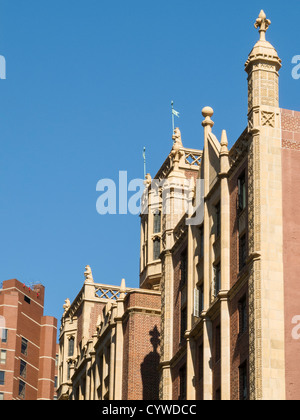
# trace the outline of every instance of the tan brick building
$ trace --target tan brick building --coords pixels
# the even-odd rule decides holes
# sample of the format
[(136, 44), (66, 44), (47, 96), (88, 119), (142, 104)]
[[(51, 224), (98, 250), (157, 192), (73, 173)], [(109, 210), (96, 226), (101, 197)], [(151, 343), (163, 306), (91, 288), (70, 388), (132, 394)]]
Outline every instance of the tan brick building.
[(0, 292), (0, 316), (1, 320), (0, 351), (1, 355), (0, 364), (0, 400), (54, 400), (55, 356), (57, 327), (57, 321), (54, 317), (44, 316), (44, 296), (45, 288), (41, 285), (34, 285), (32, 288), (28, 287), (16, 280), (8, 280), (3, 282), (3, 286)]
[[(179, 128), (174, 131), (172, 150), (153, 180), (147, 174), (141, 214), (140, 289), (126, 289), (124, 284), (119, 288), (95, 284), (88, 274), (83, 288), (71, 306), (68, 302), (62, 321), (60, 340), (60, 398), (113, 399), (152, 399), (225, 400), (300, 399), (300, 372), (294, 359), (300, 354), (300, 340), (292, 331), (299, 320), (300, 277), (300, 218), (299, 214), (300, 112), (281, 109), (279, 105), (279, 73), (281, 61), (275, 49), (265, 38), (270, 22), (262, 10), (255, 24), (261, 36), (250, 53), (245, 66), (248, 77), (248, 125), (229, 151), (226, 130), (219, 140), (213, 132), (213, 110), (209, 106), (203, 109), (204, 150), (192, 150), (183, 145)], [(154, 394), (146, 394), (145, 383), (156, 383), (159, 373), (159, 393), (156, 385)], [(148, 355), (153, 360), (150, 372), (145, 364)]]

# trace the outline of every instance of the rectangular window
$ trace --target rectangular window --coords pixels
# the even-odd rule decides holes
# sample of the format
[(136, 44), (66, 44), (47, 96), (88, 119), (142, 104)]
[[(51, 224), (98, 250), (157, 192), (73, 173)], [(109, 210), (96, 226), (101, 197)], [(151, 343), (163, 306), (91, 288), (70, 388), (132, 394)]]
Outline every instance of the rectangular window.
[(24, 297), (24, 301), (29, 304), (31, 303), (31, 299), (29, 297), (25, 296)]
[(153, 215), (153, 233), (160, 233), (161, 231), (161, 212), (158, 212)]
[(181, 254), (180, 265), (180, 286), (182, 289), (187, 283), (187, 252), (185, 251)]
[(247, 257), (247, 247), (246, 234), (245, 234), (241, 236), (239, 240), (239, 268), (240, 272), (246, 265)]
[(184, 339), (184, 337), (187, 327), (187, 311), (186, 307), (185, 307), (181, 309), (181, 316), (180, 333), (180, 341), (181, 343)]
[(238, 182), (238, 207), (240, 211), (243, 211), (246, 207), (246, 177), (245, 172), (239, 177)]
[(0, 385), (4, 385), (5, 383), (5, 373), (4, 371), (0, 371)]
[(247, 366), (247, 362), (244, 362), (239, 368), (239, 380), (240, 396), (240, 400), (248, 400), (248, 379)]
[(0, 393), (0, 401), (3, 400), (4, 400), (4, 393)]
[(155, 238), (153, 242), (153, 259), (154, 261), (159, 259), (160, 253), (160, 240), (159, 238)]
[(70, 337), (69, 342), (68, 351), (68, 355), (69, 357), (73, 356), (74, 352), (74, 337)]
[(6, 329), (2, 329), (2, 335), (1, 339), (2, 343), (7, 343), (8, 335), (8, 330)]
[(213, 267), (214, 275), (214, 296), (216, 297), (221, 289), (221, 267), (220, 263)]
[(244, 297), (239, 301), (238, 305), (239, 315), (239, 332), (240, 334), (244, 333), (247, 329), (248, 323), (247, 304), (247, 302), (246, 297)]
[(28, 353), (28, 340), (27, 340), (24, 338), (22, 338), (21, 343), (21, 354), (25, 355), (26, 357)]
[(21, 379), (19, 382), (19, 397), (25, 399), (25, 390), (26, 386), (25, 381), (24, 383)]
[(21, 360), (20, 361), (20, 375), (22, 378), (26, 378), (27, 370), (27, 365), (25, 361)]
[(200, 258), (203, 258), (204, 256), (204, 230), (203, 225), (200, 229), (200, 254)]
[(200, 317), (202, 310), (203, 312), (204, 306), (204, 302), (203, 285), (199, 287), (196, 287), (194, 290), (194, 316), (196, 317)]
[(6, 350), (1, 350), (0, 355), (0, 362), (1, 364), (5, 364), (6, 362), (6, 357), (7, 353)]

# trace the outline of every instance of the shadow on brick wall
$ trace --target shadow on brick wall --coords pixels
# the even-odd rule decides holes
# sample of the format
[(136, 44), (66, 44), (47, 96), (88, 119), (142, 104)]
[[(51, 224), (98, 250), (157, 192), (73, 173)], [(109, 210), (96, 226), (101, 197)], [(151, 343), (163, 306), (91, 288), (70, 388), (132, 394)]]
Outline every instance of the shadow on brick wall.
[(156, 325), (149, 333), (151, 337), (150, 341), (153, 347), (153, 351), (148, 354), (144, 359), (141, 365), (141, 372), (143, 387), (143, 400), (159, 400), (159, 369), (160, 355), (158, 350), (160, 343), (160, 334)]

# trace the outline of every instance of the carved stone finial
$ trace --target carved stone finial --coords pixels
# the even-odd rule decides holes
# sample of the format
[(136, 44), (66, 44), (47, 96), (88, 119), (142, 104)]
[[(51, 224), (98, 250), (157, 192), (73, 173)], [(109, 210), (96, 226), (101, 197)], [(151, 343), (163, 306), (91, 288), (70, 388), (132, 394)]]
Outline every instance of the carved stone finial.
[(93, 277), (91, 269), (89, 265), (88, 265), (85, 267), (86, 271), (84, 273), (85, 278), (85, 282), (94, 282)]
[(70, 300), (68, 297), (65, 301), (65, 304), (63, 305), (64, 311), (65, 309), (64, 313), (66, 313), (70, 307), (71, 306), (70, 301)]
[(179, 128), (178, 127), (174, 129), (174, 133), (172, 137), (172, 138), (175, 144), (176, 143), (180, 143), (178, 144), (182, 145), (181, 132)]
[(259, 16), (254, 25), (257, 30), (259, 27), (260, 39), (261, 40), (265, 40), (265, 34), (271, 24), (271, 22), (270, 20), (266, 18), (266, 15), (264, 11), (262, 9), (259, 15)]

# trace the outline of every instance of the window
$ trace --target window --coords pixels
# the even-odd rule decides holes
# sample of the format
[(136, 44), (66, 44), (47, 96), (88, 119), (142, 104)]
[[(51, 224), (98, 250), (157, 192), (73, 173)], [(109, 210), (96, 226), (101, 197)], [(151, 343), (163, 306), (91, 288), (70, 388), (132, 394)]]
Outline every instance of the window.
[(8, 330), (6, 329), (2, 329), (2, 340), (1, 338), (2, 343), (6, 343), (8, 338)]
[(213, 267), (214, 275), (214, 296), (216, 297), (221, 289), (221, 268), (220, 263)]
[(186, 285), (187, 281), (187, 252), (185, 251), (181, 254), (180, 265), (180, 287), (182, 288)]
[(186, 398), (186, 366), (184, 365), (179, 371), (180, 387), (180, 391), (179, 400), (185, 400)]
[(246, 297), (244, 297), (239, 301), (238, 305), (239, 315), (239, 334), (240, 334), (244, 333), (247, 329), (248, 324), (247, 308), (247, 304)]
[(0, 401), (3, 400), (4, 400), (4, 393), (0, 393)]
[(27, 369), (27, 365), (25, 361), (21, 360), (20, 361), (20, 376), (24, 378), (26, 378)]
[(239, 242), (239, 268), (240, 272), (246, 265), (247, 257), (247, 247), (246, 234), (245, 234), (241, 236)]
[(25, 296), (24, 297), (24, 301), (29, 304), (31, 303), (31, 299), (29, 297)]
[(54, 387), (56, 390), (58, 382), (58, 378), (59, 377), (55, 376), (54, 381)]
[(161, 212), (158, 212), (153, 215), (153, 233), (160, 233), (161, 231)]
[(181, 343), (184, 339), (185, 332), (187, 328), (187, 311), (186, 307), (185, 307), (181, 309), (181, 317), (180, 334), (180, 341)]
[(28, 341), (24, 338), (22, 338), (21, 343), (21, 354), (25, 355), (26, 357), (28, 353)]
[(246, 179), (245, 172), (239, 177), (238, 182), (238, 207), (240, 211), (243, 211), (246, 207)]
[(59, 356), (60, 355), (56, 354), (55, 361), (55, 365), (57, 368), (59, 361)]
[(215, 206), (216, 220), (216, 229), (215, 234), (216, 232), (216, 237), (219, 237), (221, 233), (221, 215), (220, 202)]
[(203, 258), (204, 256), (204, 230), (203, 225), (200, 229), (200, 254), (200, 258)]
[(153, 242), (153, 260), (158, 260), (160, 255), (160, 240), (159, 238), (155, 238)]
[(7, 354), (6, 350), (1, 350), (0, 355), (0, 364), (5, 364), (6, 362), (6, 354)]
[(196, 287), (194, 290), (194, 316), (196, 317), (200, 317), (200, 315), (204, 308), (204, 302), (203, 285), (199, 287)]
[(73, 356), (74, 352), (74, 337), (70, 337), (69, 339), (68, 354), (69, 357)]
[(24, 399), (25, 399), (25, 388), (26, 386), (25, 381), (24, 383), (21, 379), (19, 382), (19, 397), (20, 397)]
[(4, 385), (5, 383), (5, 373), (4, 371), (0, 371), (0, 385)]
[(69, 362), (67, 365), (67, 380), (69, 380), (71, 375), (70, 364)]
[(239, 368), (239, 386), (240, 392), (239, 399), (242, 400), (248, 400), (248, 379), (247, 366), (247, 362), (244, 362)]

